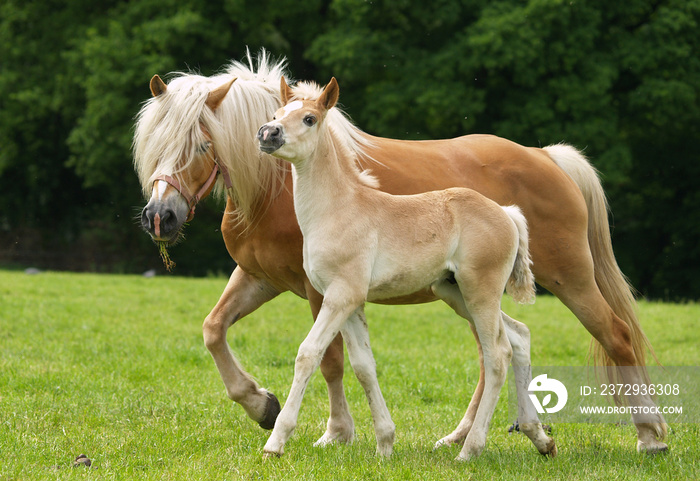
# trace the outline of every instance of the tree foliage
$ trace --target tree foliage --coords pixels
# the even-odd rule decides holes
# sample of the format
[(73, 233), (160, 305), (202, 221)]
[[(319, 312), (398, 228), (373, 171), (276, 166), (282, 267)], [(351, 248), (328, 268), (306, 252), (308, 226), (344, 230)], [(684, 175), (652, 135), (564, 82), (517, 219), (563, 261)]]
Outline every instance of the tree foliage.
[[(47, 256), (27, 260), (51, 264), (51, 259), (64, 258), (66, 266), (134, 271), (157, 263), (157, 254), (131, 218), (143, 202), (132, 168), (130, 151), (134, 115), (148, 95), (147, 82), (153, 74), (192, 69), (210, 76), (228, 62), (265, 46), (275, 55), (288, 57), (293, 76), (326, 82), (333, 74), (340, 80), (343, 104), (360, 127), (373, 133), (398, 138), (442, 138), (477, 132), (494, 133), (534, 147), (564, 141), (583, 149), (602, 173), (613, 210), (614, 242), (620, 264), (643, 293), (653, 296), (700, 298), (700, 282), (694, 274), (700, 260), (700, 199), (693, 184), (698, 175), (700, 61), (698, 28), (700, 2), (693, 0), (606, 2), (598, 0), (475, 0), (395, 1), (327, 0), (260, 2), (251, 1), (153, 0), (89, 2), (85, 0), (5, 0), (0, 6), (0, 253), (38, 252)], [(219, 205), (208, 203), (188, 231), (190, 237), (174, 254), (182, 274), (231, 269), (218, 232)]]

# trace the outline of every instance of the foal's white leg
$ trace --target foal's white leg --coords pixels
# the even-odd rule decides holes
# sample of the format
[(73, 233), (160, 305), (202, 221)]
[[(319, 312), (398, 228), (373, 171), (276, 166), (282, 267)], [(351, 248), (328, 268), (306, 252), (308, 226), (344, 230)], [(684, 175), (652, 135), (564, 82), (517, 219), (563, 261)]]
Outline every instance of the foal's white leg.
[(480, 373), (479, 379), (477, 385), (468, 405), (468, 407), (462, 419), (453, 432), (437, 441), (434, 447), (434, 450), (444, 446), (448, 446), (456, 444), (462, 445), (468, 434), (471, 428), (483, 394), (484, 382), (484, 373), (483, 354), (476, 330), (470, 320), (469, 324), (472, 331), (477, 342), (477, 348), (479, 353)]
[[(313, 445), (317, 447), (323, 447), (330, 444), (339, 443), (351, 443), (354, 436), (354, 422), (350, 412), (344, 390), (343, 381), (344, 371), (343, 367), (344, 361), (344, 350), (342, 337), (339, 333), (331, 343), (322, 359), (320, 367), (327, 384), (330, 410), (325, 432)], [(318, 317), (324, 297), (309, 285), (306, 289), (314, 320)]]
[(456, 284), (445, 281), (438, 284), (433, 285), (432, 289), (435, 295), (447, 304), (460, 316), (468, 320), (472, 331), (477, 342), (477, 347), (479, 352), (480, 370), (480, 377), (476, 388), (472, 396), (465, 414), (457, 427), (453, 432), (436, 442), (434, 449), (455, 444), (463, 444), (472, 426), (483, 394), (484, 382), (483, 375), (484, 377), (483, 353), (477, 332), (464, 302), (460, 289)]
[(532, 378), (531, 369), (530, 344), (530, 332), (526, 325), (509, 317), (506, 313), (501, 313), (507, 335), (513, 351), (512, 362), (514, 373), (518, 403), (518, 418), (520, 430), (527, 435), (541, 454), (545, 455), (556, 456), (557, 450), (554, 440), (546, 435), (538, 418), (537, 411), (528, 398), (528, 388)]
[(349, 317), (363, 302), (351, 302), (344, 298), (337, 302), (332, 296), (326, 295), (320, 312), (311, 330), (299, 348), (295, 364), (294, 379), (287, 400), (276, 421), (273, 431), (264, 448), (265, 456), (275, 455), (280, 457), (284, 451), (284, 446), (296, 427), (299, 411), (306, 388), (312, 375), (319, 366), (323, 355), (331, 342)]
[(379, 387), (376, 371), (376, 365), (370, 345), (369, 338), (369, 333), (363, 309), (358, 309), (349, 319), (341, 331), (347, 347), (351, 364), (358, 379), (365, 391), (373, 418), (377, 444), (377, 453), (387, 457), (391, 455), (394, 441), (395, 427)]
[(500, 392), (506, 380), (507, 369), (512, 353), (511, 349), (500, 314), (500, 304), (493, 306), (479, 306), (479, 308), (471, 309), (474, 324), (479, 335), (484, 355), (485, 379), (484, 391), (472, 426), (468, 434), (457, 460), (469, 460), (481, 454), (485, 447), (488, 430)]

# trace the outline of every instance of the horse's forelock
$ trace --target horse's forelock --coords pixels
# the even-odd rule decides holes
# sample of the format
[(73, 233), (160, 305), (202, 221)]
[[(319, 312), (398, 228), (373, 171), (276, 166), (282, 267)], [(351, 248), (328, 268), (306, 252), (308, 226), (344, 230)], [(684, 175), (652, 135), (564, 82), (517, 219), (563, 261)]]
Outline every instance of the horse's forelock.
[(163, 94), (146, 101), (137, 115), (133, 146), (134, 162), (143, 190), (146, 195), (150, 192), (154, 177), (158, 174), (165, 174), (177, 177), (179, 173), (189, 168), (189, 163), (194, 159), (196, 151), (205, 140), (204, 136), (199, 127), (199, 119), (204, 109), (204, 104), (213, 85), (211, 79), (197, 75), (177, 73), (175, 78), (169, 83), (167, 91)]

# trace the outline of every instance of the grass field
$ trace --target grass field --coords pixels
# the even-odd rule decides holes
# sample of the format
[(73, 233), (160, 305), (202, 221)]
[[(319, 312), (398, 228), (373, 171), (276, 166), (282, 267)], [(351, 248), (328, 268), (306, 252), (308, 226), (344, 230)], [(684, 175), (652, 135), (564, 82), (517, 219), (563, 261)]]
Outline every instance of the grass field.
[[(356, 440), (351, 446), (311, 447), (324, 430), (328, 412), (326, 388), (320, 373), (315, 374), (304, 399), (297, 429), (281, 459), (262, 460), (262, 448), (269, 434), (248, 418), (241, 407), (227, 399), (215, 366), (202, 342), (201, 323), (222, 292), (227, 280), (47, 273), (30, 276), (20, 272), (0, 271), (0, 480), (75, 479), (233, 480), (238, 479), (340, 480), (455, 479), (698, 479), (700, 475), (700, 430), (697, 424), (674, 424), (669, 431), (670, 453), (651, 457), (635, 453), (635, 429), (629, 425), (558, 424), (553, 427), (560, 455), (554, 459), (542, 458), (523, 435), (506, 433), (509, 425), (505, 388), (497, 407), (485, 453), (472, 463), (457, 463), (458, 446), (431, 451), (435, 441), (451, 431), (461, 419), (478, 376), (476, 347), (466, 323), (441, 304), (399, 307), (367, 306), (367, 312), (380, 383), (397, 428), (394, 456), (386, 461), (375, 456), (375, 439), (364, 393), (346, 362), (346, 389), (356, 425)], [(286, 293), (231, 328), (228, 339), (244, 367), (283, 402), (290, 386), (297, 347), (310, 327), (310, 314), (304, 301)], [(531, 327), (533, 365), (584, 366), (590, 337), (574, 317), (555, 298), (540, 295), (535, 306), (516, 306), (506, 299), (504, 309)], [(700, 306), (642, 302), (639, 309), (646, 330), (663, 365), (700, 365)], [(72, 461), (81, 453), (93, 460), (92, 468), (71, 468)]]

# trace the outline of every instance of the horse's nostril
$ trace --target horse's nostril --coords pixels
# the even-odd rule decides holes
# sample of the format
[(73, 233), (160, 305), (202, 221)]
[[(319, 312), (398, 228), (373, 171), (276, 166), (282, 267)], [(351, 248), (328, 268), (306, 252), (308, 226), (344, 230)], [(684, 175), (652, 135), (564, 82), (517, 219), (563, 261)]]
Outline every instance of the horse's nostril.
[(153, 223), (152, 222), (152, 216), (149, 212), (148, 207), (144, 207), (142, 211), (141, 218), (141, 224), (144, 229), (148, 231), (152, 230)]
[(165, 234), (169, 233), (176, 228), (177, 224), (178, 224), (177, 217), (175, 213), (172, 209), (166, 209), (161, 217), (161, 221), (162, 231)]

